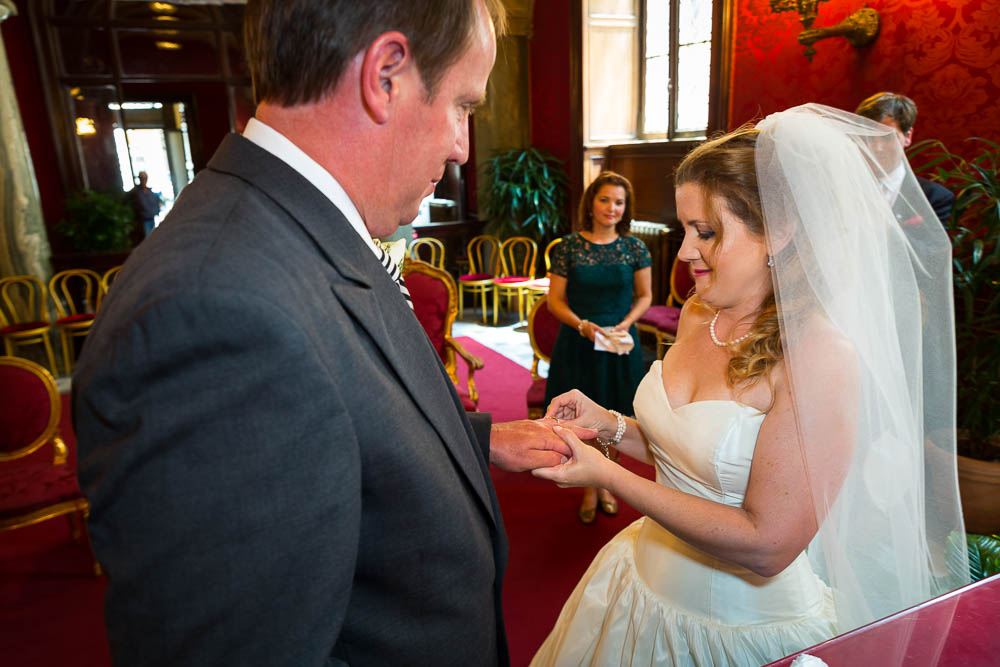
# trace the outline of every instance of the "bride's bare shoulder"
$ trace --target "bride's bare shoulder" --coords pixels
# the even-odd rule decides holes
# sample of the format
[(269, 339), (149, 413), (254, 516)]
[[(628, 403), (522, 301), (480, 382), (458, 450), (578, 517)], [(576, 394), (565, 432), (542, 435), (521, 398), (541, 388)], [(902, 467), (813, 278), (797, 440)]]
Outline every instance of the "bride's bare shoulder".
[(849, 337), (822, 315), (813, 315), (803, 322), (793, 335), (785, 335), (785, 342), (789, 347), (784, 356), (796, 359), (799, 368), (808, 369), (811, 377), (823, 378), (832, 383), (844, 383), (840, 386), (855, 386), (858, 378), (858, 352)]

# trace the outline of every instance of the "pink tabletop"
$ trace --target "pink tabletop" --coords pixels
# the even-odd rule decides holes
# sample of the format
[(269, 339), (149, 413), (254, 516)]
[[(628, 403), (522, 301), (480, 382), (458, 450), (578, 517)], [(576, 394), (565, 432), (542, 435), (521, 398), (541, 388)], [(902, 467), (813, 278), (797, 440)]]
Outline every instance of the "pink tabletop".
[[(1000, 575), (995, 575), (829, 640), (801, 652), (820, 658), (830, 667), (861, 665), (903, 667), (974, 667), (1000, 664)], [(799, 652), (771, 663), (770, 667), (789, 666)]]

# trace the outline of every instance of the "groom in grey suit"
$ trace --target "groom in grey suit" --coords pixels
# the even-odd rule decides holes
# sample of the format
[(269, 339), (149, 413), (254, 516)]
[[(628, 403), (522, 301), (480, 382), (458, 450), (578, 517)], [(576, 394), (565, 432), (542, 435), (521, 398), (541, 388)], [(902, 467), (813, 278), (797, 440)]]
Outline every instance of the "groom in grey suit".
[(508, 546), (488, 464), (521, 471), (559, 463), (570, 450), (543, 425), (528, 421), (491, 425), (488, 415), (467, 415), (424, 332), (377, 258), (371, 241), (413, 218), (448, 162), (463, 163), (468, 157), (468, 114), (483, 98), (503, 20), (500, 0), (249, 0), (245, 21), (246, 46), (259, 107), (243, 136), (229, 135), (157, 230), (131, 255), (97, 317), (74, 375), (73, 400), (81, 484), (91, 504), (90, 527), (94, 548), (110, 579), (104, 613), (116, 665), (491, 665), (508, 663), (500, 593)]

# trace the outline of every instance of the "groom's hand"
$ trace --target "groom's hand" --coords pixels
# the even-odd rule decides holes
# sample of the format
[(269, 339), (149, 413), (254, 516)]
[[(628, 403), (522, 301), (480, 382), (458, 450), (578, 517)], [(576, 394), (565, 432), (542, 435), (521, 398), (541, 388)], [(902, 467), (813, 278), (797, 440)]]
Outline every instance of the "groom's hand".
[[(553, 419), (523, 420), (493, 424), (491, 428), (490, 443), (490, 462), (505, 471), (520, 472), (558, 465), (572, 456), (572, 450), (562, 439), (551, 431), (551, 426), (558, 422)], [(563, 425), (572, 431), (581, 439), (592, 439), (598, 435), (595, 430)]]

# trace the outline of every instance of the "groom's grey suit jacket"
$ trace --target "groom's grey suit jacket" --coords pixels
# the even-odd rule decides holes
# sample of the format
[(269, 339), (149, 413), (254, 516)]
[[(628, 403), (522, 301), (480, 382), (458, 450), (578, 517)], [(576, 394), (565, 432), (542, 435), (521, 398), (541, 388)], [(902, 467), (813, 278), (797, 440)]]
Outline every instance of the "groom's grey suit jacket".
[(488, 469), (489, 417), (470, 421), (425, 334), (381, 264), (332, 203), (288, 165), (240, 136), (230, 135), (198, 178), (186, 187), (166, 221), (132, 253), (102, 306), (74, 373), (73, 396), (81, 485), (91, 504), (90, 529), (96, 552), (110, 579), (105, 612), (112, 655), (118, 665), (484, 665), (507, 662), (499, 593), (508, 546)]

